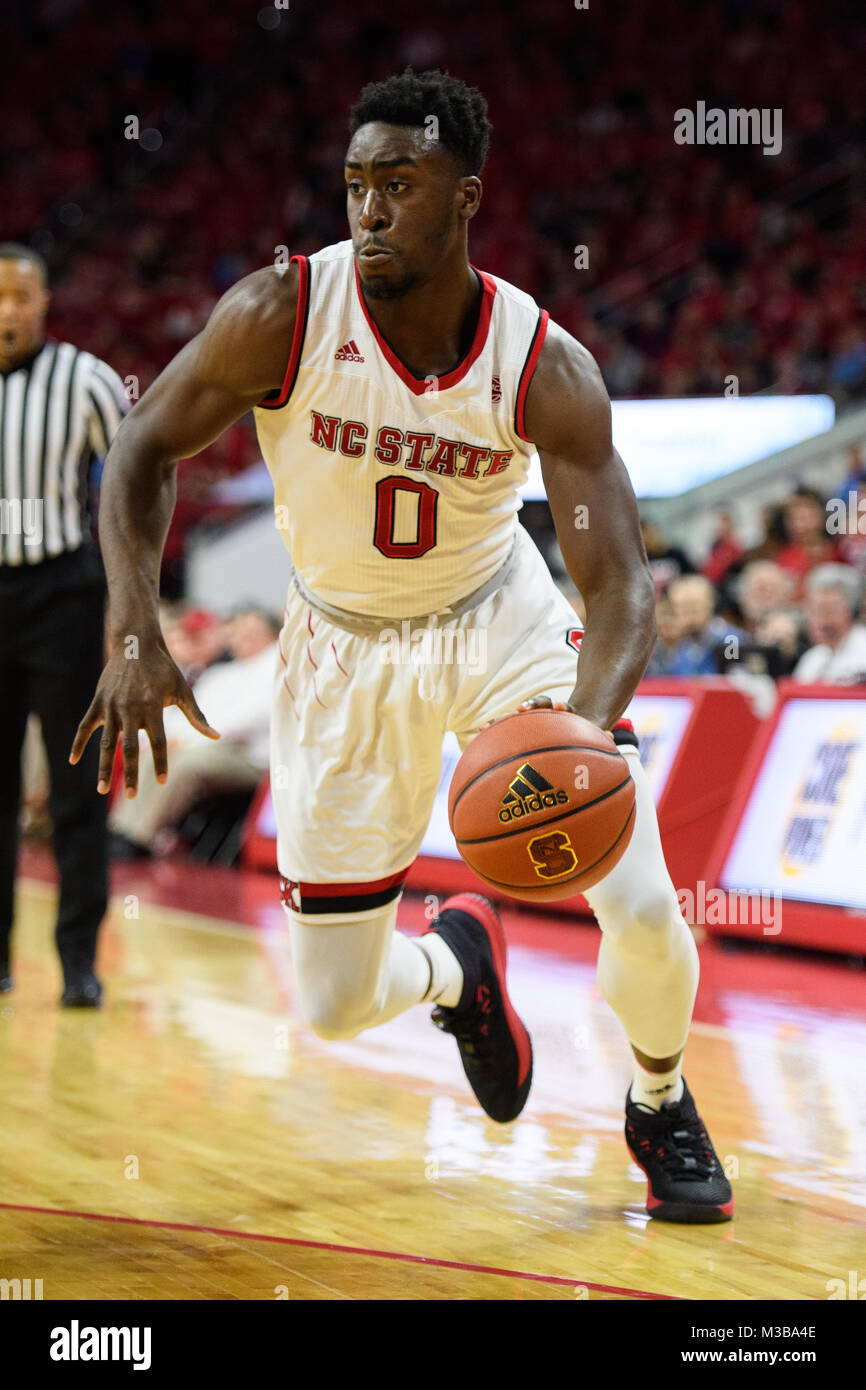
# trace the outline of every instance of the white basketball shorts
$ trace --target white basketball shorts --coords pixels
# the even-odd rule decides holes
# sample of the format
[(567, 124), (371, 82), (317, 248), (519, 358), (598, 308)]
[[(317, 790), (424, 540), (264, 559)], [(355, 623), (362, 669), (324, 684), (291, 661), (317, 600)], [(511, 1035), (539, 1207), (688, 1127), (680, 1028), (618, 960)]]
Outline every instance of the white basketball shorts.
[(573, 691), (582, 626), (573, 608), (555, 585), (538, 550), (522, 527), (518, 527), (514, 562), (502, 586), (467, 613), (422, 630), (415, 624), (360, 633), (347, 631), (310, 605), (292, 584), (281, 634), (271, 738), (271, 785), (278, 835), (278, 867), (284, 882), (284, 901), (297, 910), (326, 913), (372, 910), (395, 896), (422, 843), (440, 778), (443, 733), (453, 730), (463, 748), (486, 722), (514, 711), (522, 701), (541, 695), (564, 701)]

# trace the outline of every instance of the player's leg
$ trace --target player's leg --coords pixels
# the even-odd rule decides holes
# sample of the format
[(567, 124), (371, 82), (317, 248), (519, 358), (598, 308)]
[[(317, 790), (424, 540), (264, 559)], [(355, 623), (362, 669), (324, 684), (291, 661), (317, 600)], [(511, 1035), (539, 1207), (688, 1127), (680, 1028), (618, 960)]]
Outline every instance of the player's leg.
[(383, 1024), (415, 1004), (430, 1000), (434, 982), (429, 959), (418, 942), (396, 931), (399, 896), (387, 904), (371, 911), (323, 916), (298, 912), (287, 906), (292, 956), (301, 1010), (307, 1023), (318, 1036), (330, 1040), (351, 1039), (364, 1030)]
[(634, 745), (619, 744), (635, 784), (636, 813), (633, 836), (621, 860), (601, 882), (584, 894), (603, 931), (598, 960), (598, 981), (601, 993), (622, 1022), (637, 1059), (632, 1098), (657, 1109), (667, 1100), (678, 1101), (682, 1096), (681, 1057), (686, 1043), (699, 976), (698, 955), (691, 932), (682, 915), (664, 859), (651, 790)]
[[(304, 1015), (321, 1037), (343, 1039), (385, 1022), (415, 1003), (436, 1002), (435, 1020), (442, 1025), (452, 1007), (464, 1026), (469, 1013), (490, 1033), (490, 1001), (496, 992), (500, 928), (494, 913), (461, 896), (446, 901), (428, 933), (417, 941), (395, 931), (398, 898), (407, 872), (420, 847), (440, 778), (444, 711), (452, 702), (459, 674), (452, 664), (419, 669), (387, 660), (387, 648), (374, 637), (345, 633), (291, 598), (281, 641), (283, 664), (277, 676), (271, 770), (279, 854), (298, 991)], [(493, 1119), (514, 1119), (528, 1095), (530, 1075), (515, 1046), (500, 1046), (491, 1060), (483, 1035), (467, 1073), (477, 1097)]]
[[(681, 1075), (681, 1062), (698, 982), (698, 957), (692, 934), (684, 921), (664, 859), (653, 798), (639, 759), (634, 733), (625, 727), (614, 734), (636, 784), (636, 815), (632, 840), (617, 867), (586, 896), (603, 932), (599, 960), (599, 982), (602, 993), (622, 1023), (635, 1055), (634, 1086), (628, 1097), (628, 1125), (634, 1130), (635, 1107), (647, 1107), (649, 1123), (667, 1101), (670, 1107), (661, 1121), (671, 1144), (677, 1123), (688, 1124), (690, 1136), (680, 1158), (665, 1159), (676, 1172), (706, 1178), (704, 1184), (688, 1180), (687, 1202), (668, 1202), (665, 1212), (656, 1204), (656, 1213), (684, 1220), (713, 1220), (725, 1218), (731, 1194)], [(581, 625), (556, 587), (535, 547), (522, 541), (524, 554), (498, 606), (477, 619), (488, 624), (488, 645), (492, 654), (489, 680), (468, 689), (463, 720), (476, 728), (517, 708), (525, 700), (545, 695), (553, 701), (565, 701), (573, 691)], [(694, 1157), (698, 1150), (712, 1154), (712, 1161)]]
[(423, 839), (440, 775), (443, 718), (435, 701), (420, 699), (414, 669), (388, 660), (393, 654), (373, 633), (349, 633), (313, 613), (292, 589), (280, 642), (272, 724), (271, 783), (281, 872), (299, 995), (304, 1016), (322, 1037), (346, 1037), (383, 1022), (413, 1004), (463, 988), (458, 964), (440, 952), (437, 961), (415, 941), (395, 931), (398, 903), (404, 879)]
[(733, 1214), (732, 1192), (681, 1071), (699, 977), (698, 955), (693, 936), (683, 917), (664, 860), (651, 789), (634, 747), (622, 746), (635, 784), (637, 810), (633, 835), (625, 854), (612, 871), (585, 895), (603, 931), (598, 964), (599, 990), (621, 1021), (635, 1056), (635, 1069), (626, 1102), (626, 1137), (631, 1153), (648, 1177), (647, 1210), (666, 1220), (696, 1223), (726, 1220)]

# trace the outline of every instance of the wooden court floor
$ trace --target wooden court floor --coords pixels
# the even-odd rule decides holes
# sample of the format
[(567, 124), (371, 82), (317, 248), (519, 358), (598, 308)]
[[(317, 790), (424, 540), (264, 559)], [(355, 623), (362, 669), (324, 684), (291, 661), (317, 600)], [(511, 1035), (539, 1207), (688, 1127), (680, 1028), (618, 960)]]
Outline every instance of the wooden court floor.
[[(14, 992), (0, 997), (0, 1067), (5, 1105), (0, 1160), (0, 1279), (40, 1280), (43, 1299), (726, 1299), (824, 1300), (866, 1262), (866, 974), (848, 965), (725, 951), (710, 942), (702, 946), (703, 982), (685, 1071), (733, 1182), (737, 1211), (732, 1224), (688, 1229), (646, 1220), (643, 1175), (631, 1164), (622, 1137), (622, 1104), (629, 1073), (625, 1040), (594, 986), (595, 935), (589, 927), (534, 927), (532, 918), (508, 920), (514, 997), (534, 1036), (537, 1082), (523, 1117), (504, 1129), (485, 1119), (465, 1084), (453, 1040), (437, 1032), (421, 1007), (349, 1043), (324, 1043), (305, 1028), (295, 1009), (286, 928), (270, 894), (242, 926), (227, 896), (226, 918), (173, 908), (158, 868), (120, 886), (104, 936), (100, 963), (108, 1004), (100, 1014), (58, 1010), (59, 972), (51, 940), (54, 888), (32, 876), (20, 880)], [(406, 929), (420, 929), (423, 903), (407, 898), (401, 910)]]

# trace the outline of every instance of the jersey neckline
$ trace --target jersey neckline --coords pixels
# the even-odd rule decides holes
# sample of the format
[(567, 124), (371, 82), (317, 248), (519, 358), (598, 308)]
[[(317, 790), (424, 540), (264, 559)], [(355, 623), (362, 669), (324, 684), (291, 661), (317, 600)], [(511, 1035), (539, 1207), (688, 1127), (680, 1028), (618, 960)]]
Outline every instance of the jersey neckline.
[[(479, 278), (482, 289), (482, 298), (474, 338), (466, 355), (454, 369), (443, 376), (435, 378), (437, 392), (448, 389), (461, 381), (466, 375), (483, 350), (488, 336), (496, 287), (495, 279), (470, 264), (471, 268)], [(356, 260), (353, 255), (353, 270), (356, 295), (365, 319), (373, 334), (379, 348), (389, 365), (411, 391), (416, 395), (428, 393), (431, 377), (416, 377), (385, 340), (367, 306), (364, 298)]]

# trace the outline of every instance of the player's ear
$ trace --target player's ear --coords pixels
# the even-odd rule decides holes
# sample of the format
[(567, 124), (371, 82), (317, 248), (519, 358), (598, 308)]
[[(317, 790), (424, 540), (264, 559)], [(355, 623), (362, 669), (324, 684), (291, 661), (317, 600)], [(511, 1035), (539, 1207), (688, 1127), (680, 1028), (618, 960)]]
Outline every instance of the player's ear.
[(475, 215), (479, 207), (483, 190), (481, 180), (476, 176), (466, 176), (459, 181), (460, 201), (458, 207), (458, 214), (462, 220), (469, 220)]

